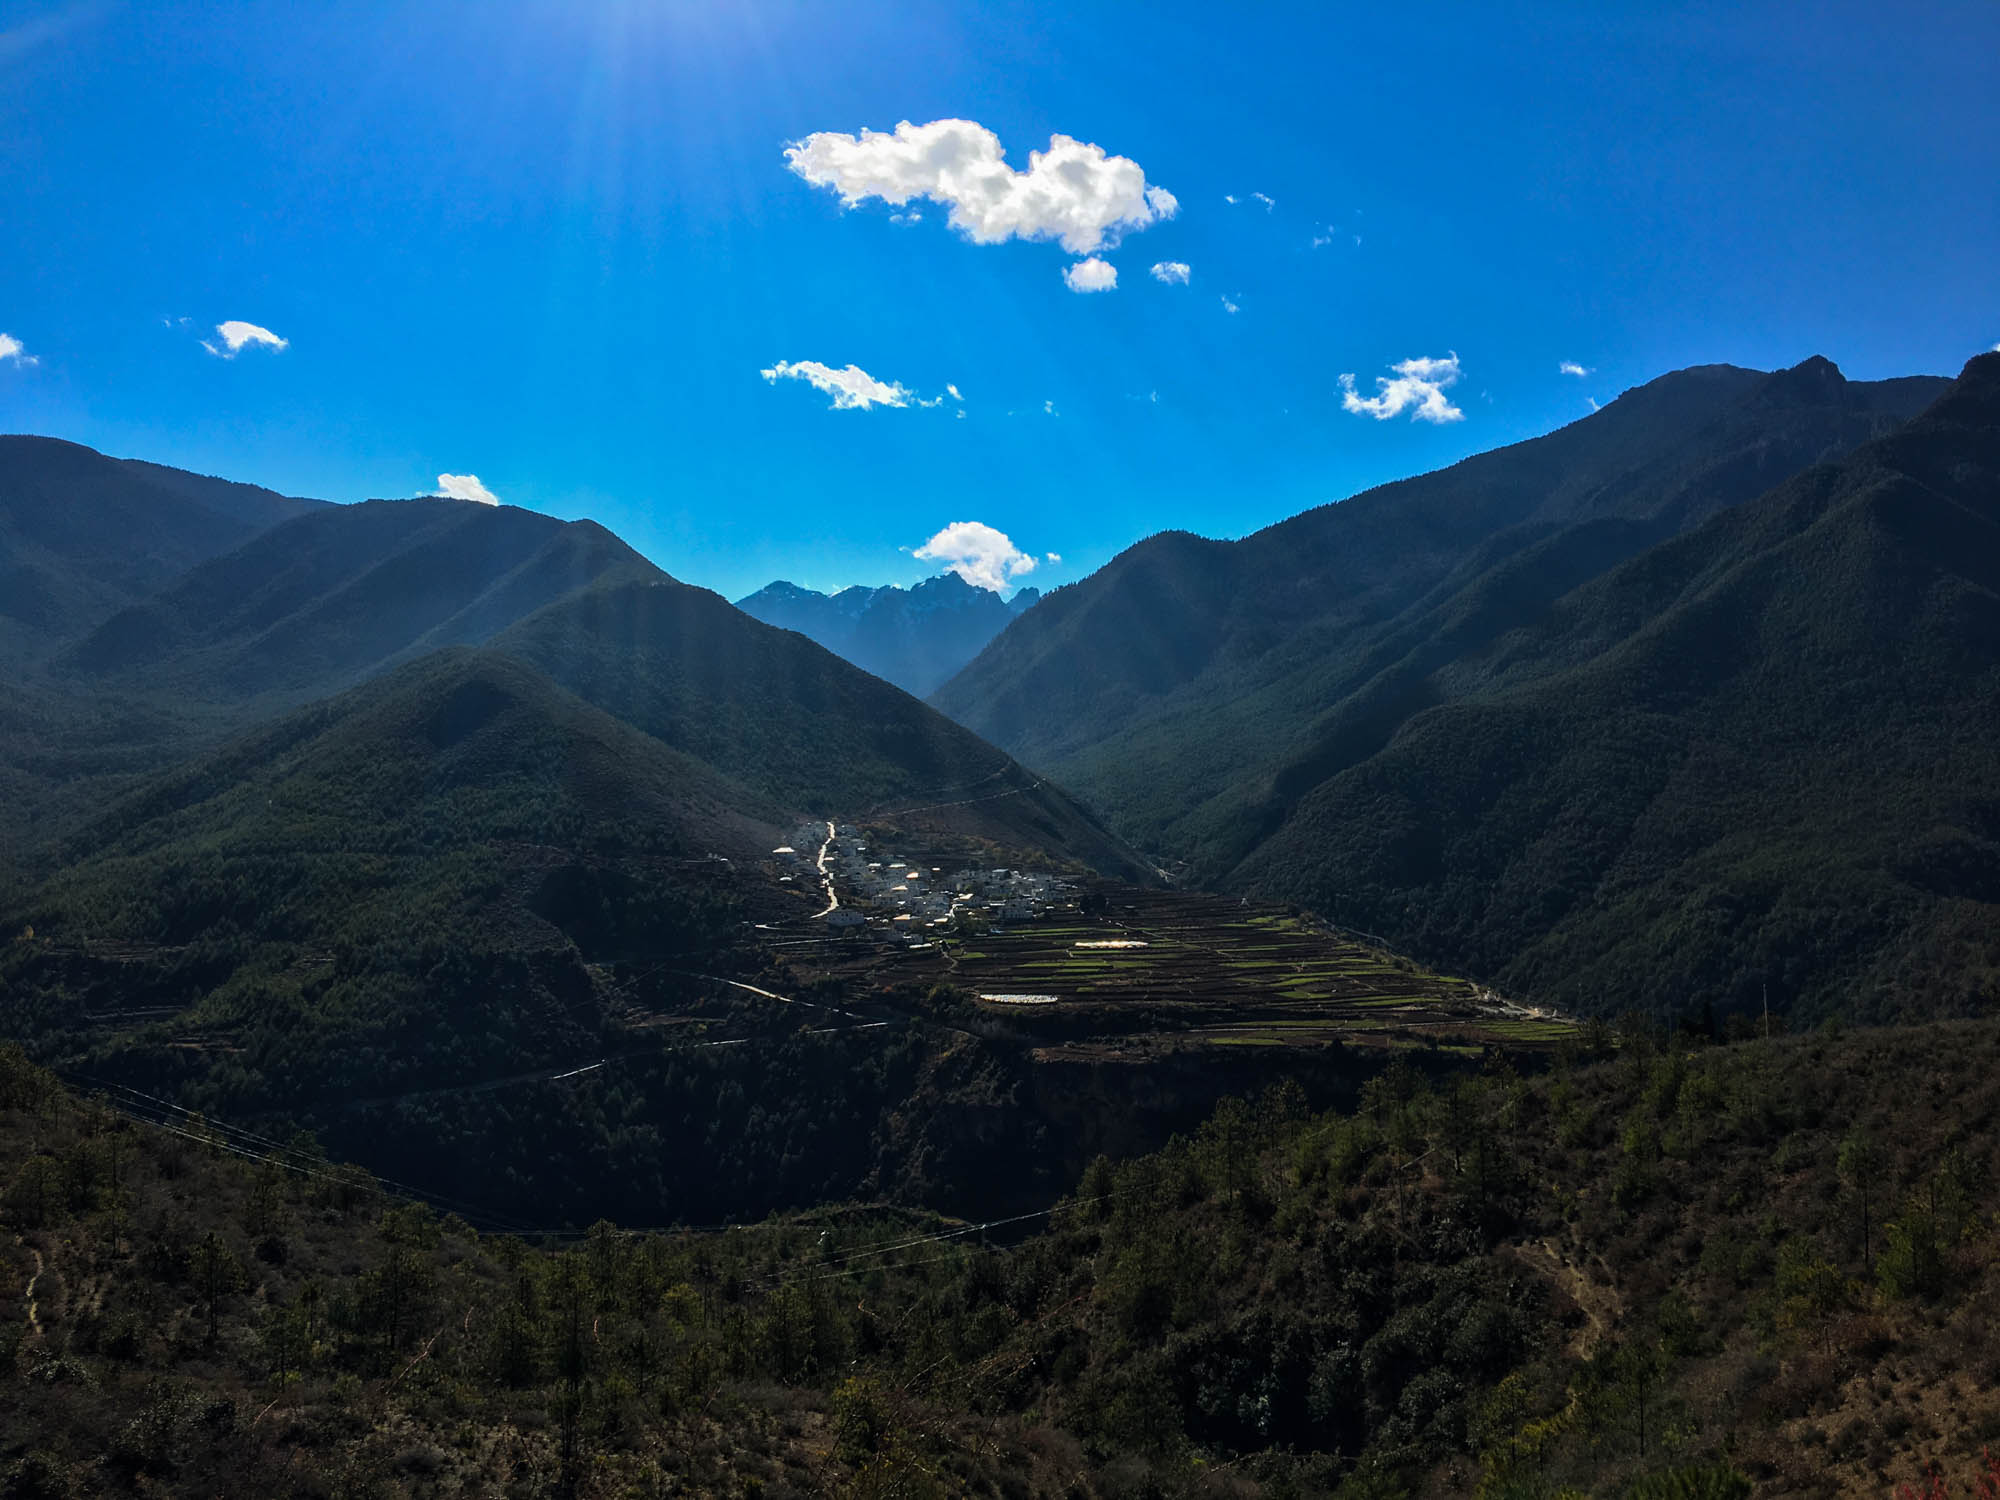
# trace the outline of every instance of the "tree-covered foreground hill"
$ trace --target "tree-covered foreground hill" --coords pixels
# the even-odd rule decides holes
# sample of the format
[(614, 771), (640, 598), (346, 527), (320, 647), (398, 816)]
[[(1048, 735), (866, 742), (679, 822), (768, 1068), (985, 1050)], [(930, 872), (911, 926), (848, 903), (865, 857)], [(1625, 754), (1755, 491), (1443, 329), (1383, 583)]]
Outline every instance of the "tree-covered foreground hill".
[(0, 1060), (0, 1350), (0, 1463), (10, 1495), (869, 1495), (1647, 1497), (1888, 1494), (1935, 1472), (1943, 1494), (1973, 1496), (1982, 1447), (2000, 1436), (1995, 1154), (2000, 1027), (1962, 1023), (1710, 1045), (1634, 1025), (1600, 1061), (1569, 1057), (1544, 1076), (1392, 1069), (1347, 1113), (1312, 1115), (1290, 1089), (1224, 1104), (1196, 1135), (1120, 1165), (1101, 1162), (1050, 1212), (988, 1226), (841, 1205), (724, 1229), (497, 1238), (323, 1156), (309, 1139), (269, 1141), (122, 1090), (84, 1100), (10, 1052)]

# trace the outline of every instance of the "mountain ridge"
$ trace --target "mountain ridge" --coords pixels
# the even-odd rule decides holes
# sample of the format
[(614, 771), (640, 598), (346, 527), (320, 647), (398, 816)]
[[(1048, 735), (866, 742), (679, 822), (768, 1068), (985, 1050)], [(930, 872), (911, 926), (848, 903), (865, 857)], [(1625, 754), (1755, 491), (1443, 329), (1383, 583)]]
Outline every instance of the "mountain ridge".
[(1314, 783), (1275, 833), (1248, 856), (1227, 884), (1315, 904), (1529, 993), (1569, 1004), (1611, 991), (1650, 1008), (1779, 1006), (1874, 1016), (1945, 1013), (2000, 1001), (1993, 955), (1979, 956), (2000, 912), (2000, 886), (1976, 874), (2000, 856), (2000, 767), (1984, 749), (2000, 666), (2000, 356), (1984, 355), (1909, 425), (1617, 565), (1453, 667), (1467, 679), (1459, 698), (1411, 717), (1382, 749)]
[[(0, 665), (17, 672), (44, 658), (56, 645), (120, 608), (137, 603), (190, 567), (240, 545), (261, 531), (327, 503), (120, 458), (62, 439), (18, 434), (0, 436)], [(87, 515), (74, 509), (74, 497), (85, 490), (93, 499)]]
[(779, 580), (735, 602), (738, 608), (770, 625), (797, 631), (846, 659), (922, 698), (967, 664), (1006, 625), (1042, 597), (1039, 590), (1026, 586), (1005, 600), (992, 591), (974, 586), (948, 571), (906, 589), (893, 584), (880, 587), (853, 586), (829, 595)]
[(1949, 382), (1848, 383), (1825, 362), (1788, 379), (1727, 366), (1704, 366), (1659, 377), (1565, 429), (1300, 514), (1235, 543), (1170, 532), (1136, 545), (1084, 583), (1061, 591), (1004, 633), (933, 699), (939, 707), (1079, 791), (1130, 838), (1215, 876), (1247, 853), (1246, 834), (1268, 829), (1275, 776), (1316, 719), (1343, 714), (1365, 741), (1378, 740), (1404, 709), (1381, 676), (1446, 629), (1480, 631), (1543, 607), (1563, 589), (1726, 506), (1751, 498), (1811, 462), (1842, 453), (1896, 425), (1900, 411)]

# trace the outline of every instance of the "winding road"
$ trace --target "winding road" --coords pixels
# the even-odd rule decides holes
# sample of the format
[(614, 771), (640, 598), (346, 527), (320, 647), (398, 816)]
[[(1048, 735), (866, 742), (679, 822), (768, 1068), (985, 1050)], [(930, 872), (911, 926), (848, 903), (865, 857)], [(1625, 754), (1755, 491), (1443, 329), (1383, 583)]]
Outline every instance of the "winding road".
[(824, 919), (840, 906), (832, 875), (828, 868), (828, 861), (836, 836), (835, 824), (830, 820), (826, 824), (827, 836), (817, 859), (816, 864), (828, 898), (828, 905), (814, 916), (814, 920)]

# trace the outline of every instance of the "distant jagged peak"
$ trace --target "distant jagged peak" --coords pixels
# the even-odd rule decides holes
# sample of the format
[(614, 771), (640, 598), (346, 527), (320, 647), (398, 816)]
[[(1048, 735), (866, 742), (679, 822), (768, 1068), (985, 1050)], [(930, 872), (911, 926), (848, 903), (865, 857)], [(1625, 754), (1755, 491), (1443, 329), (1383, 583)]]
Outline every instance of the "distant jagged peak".
[(989, 594), (1017, 614), (1041, 598), (1041, 590), (1025, 586), (1006, 598), (974, 585), (948, 570), (907, 587), (893, 584), (879, 586), (851, 585), (830, 594), (780, 579), (736, 601), (740, 609), (755, 603), (771, 604), (790, 603), (831, 605), (851, 616), (878, 605), (913, 607), (921, 612), (981, 605)]
[(777, 580), (738, 601), (739, 606), (754, 599), (799, 599), (828, 597), (818, 592), (787, 580)]

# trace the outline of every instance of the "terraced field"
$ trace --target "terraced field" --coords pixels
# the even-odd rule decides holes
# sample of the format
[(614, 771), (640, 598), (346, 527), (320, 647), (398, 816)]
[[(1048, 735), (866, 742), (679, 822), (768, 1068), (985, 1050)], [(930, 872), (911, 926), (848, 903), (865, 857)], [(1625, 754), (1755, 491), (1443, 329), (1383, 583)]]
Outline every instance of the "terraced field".
[(1160, 891), (1106, 883), (1089, 888), (1085, 917), (1030, 923), (917, 951), (838, 952), (831, 944), (792, 958), (804, 978), (822, 973), (885, 987), (947, 983), (982, 997), (979, 1010), (1037, 1035), (1059, 1052), (1129, 1052), (1134, 1046), (1319, 1047), (1336, 1041), (1351, 1046), (1551, 1047), (1573, 1033), (1568, 1021), (1516, 1008), (1466, 981), (1445, 976), (1276, 908), (1200, 893)]

